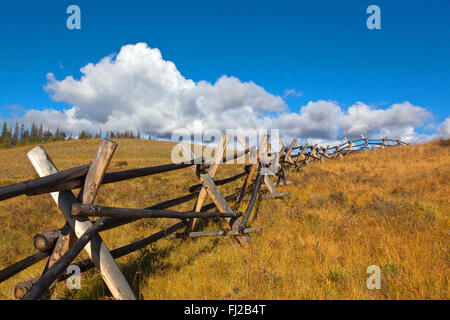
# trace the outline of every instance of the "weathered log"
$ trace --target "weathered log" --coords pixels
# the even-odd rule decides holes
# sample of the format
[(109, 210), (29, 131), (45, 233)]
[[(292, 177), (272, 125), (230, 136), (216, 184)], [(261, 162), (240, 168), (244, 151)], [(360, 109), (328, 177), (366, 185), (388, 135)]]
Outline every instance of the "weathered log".
[[(252, 147), (250, 148), (246, 148), (242, 151), (238, 152), (228, 156), (223, 156), (222, 159), (222, 161), (218, 163), (220, 164), (224, 164), (230, 162), (230, 161), (241, 157), (254, 150), (255, 148), (256, 147)], [(214, 165), (215, 161), (213, 160), (204, 164), (205, 167), (209, 167), (213, 165)]]
[(321, 155), (321, 156), (325, 156), (326, 158), (330, 159), (328, 155), (328, 151), (330, 146), (328, 144), (327, 147), (326, 147)]
[[(58, 260), (60, 259), (76, 240), (76, 236), (73, 230), (69, 227), (68, 221), (60, 231), (60, 235), (56, 240), (54, 246), (50, 251), (52, 252), (42, 273), (42, 275)], [(56, 283), (53, 283), (47, 290), (45, 295), (41, 296), (41, 298), (46, 300), (50, 299), (56, 287)]]
[[(200, 211), (204, 212), (212, 209), (217, 207), (217, 206), (213, 201), (212, 203), (202, 206), (201, 210)], [(230, 195), (224, 197), (227, 202), (235, 200), (238, 198), (238, 194), (237, 192)]]
[[(222, 158), (224, 151), (229, 140), (229, 136), (227, 134), (223, 134), (216, 150), (215, 158), (213, 160), (213, 164), (209, 169), (208, 173), (212, 180), (215, 175), (218, 169), (220, 162), (220, 158)], [(200, 211), (206, 197), (207, 192), (203, 184), (201, 189), (194, 208), (195, 211), (198, 212)], [(196, 219), (191, 219), (187, 227), (187, 231), (191, 231), (195, 227)], [(189, 156), (188, 151), (185, 147), (182, 154), (185, 158)], [(194, 171), (201, 170), (198, 166), (193, 167)]]
[(297, 160), (295, 162), (295, 166), (298, 166), (300, 161), (301, 160), (305, 159), (304, 153), (305, 155), (306, 150), (309, 145), (307, 142), (303, 148), (302, 149), (300, 145), (301, 151), (297, 156)]
[(280, 185), (285, 185), (290, 184), (293, 182), (291, 181), (287, 181), (285, 166), (283, 163), (280, 163), (280, 168), (278, 174), (277, 186)]
[(287, 153), (286, 151), (286, 156), (285, 160), (290, 161), (291, 153), (293, 149), (294, 148), (297, 141), (295, 138), (294, 138), (289, 148), (288, 149)]
[[(223, 185), (234, 181), (239, 179), (247, 175), (247, 172), (243, 172), (234, 176), (227, 178), (219, 180), (214, 180), (214, 184), (217, 186)], [(202, 184), (198, 184), (190, 187), (189, 188), (189, 192), (195, 192), (201, 190), (202, 186)]]
[(279, 167), (281, 165), (280, 162), (280, 160), (284, 154), (286, 150), (286, 147), (283, 145), (278, 153), (277, 158), (277, 162)]
[(241, 201), (243, 197), (253, 178), (253, 176), (259, 164), (259, 159), (263, 154), (266, 147), (269, 136), (265, 135), (262, 139), (258, 149), (257, 157), (255, 163), (254, 162), (250, 168), (249, 173), (246, 178), (240, 191), (239, 197), (238, 197), (237, 201), (239, 202)]
[[(195, 173), (200, 180), (206, 191), (216, 205), (220, 212), (232, 213), (233, 211), (230, 207), (225, 199), (215, 185), (210, 175), (202, 170), (197, 166), (195, 172)], [(239, 221), (235, 218), (225, 218), (229, 225), (232, 230), (237, 230), (239, 227)], [(236, 240), (242, 245), (247, 245), (251, 243), (251, 239), (246, 235), (241, 235), (236, 237)], [(182, 151), (185, 158), (189, 157), (191, 153), (185, 144), (181, 144), (183, 149)]]
[[(255, 185), (251, 199), (248, 205), (245, 213), (242, 219), (241, 220), (239, 227), (239, 232), (243, 232), (247, 223), (251, 213), (257, 197), (259, 190), (260, 190), (262, 177), (261, 173), (259, 171), (256, 178)], [(268, 176), (263, 176), (266, 177)]]
[(242, 216), (242, 213), (238, 212), (225, 213), (219, 212), (194, 212), (196, 211), (183, 212), (166, 210), (146, 209), (119, 208), (115, 207), (97, 206), (87, 204), (73, 203), (71, 213), (76, 216), (93, 217), (103, 217), (126, 218), (175, 218), (179, 219), (202, 218), (212, 218), (216, 217), (229, 218), (234, 218)]
[[(308, 153), (300, 154), (300, 153), (295, 155), (291, 155), (290, 159), (294, 158), (298, 158), (302, 156), (313, 158), (317, 160), (320, 160), (320, 158), (315, 154)], [(291, 165), (295, 165), (295, 163), (285, 160), (283, 161)]]
[[(2, 200), (24, 194), (29, 195), (36, 195), (79, 188), (83, 186), (90, 165), (84, 165), (77, 167), (62, 171), (46, 176), (32, 180), (30, 180), (15, 184), (6, 186), (0, 188), (0, 200)], [(180, 169), (191, 166), (198, 162), (202, 163), (204, 159), (200, 158), (187, 162), (175, 164), (171, 164), (113, 172), (105, 174), (102, 183), (103, 184), (113, 183), (135, 178), (167, 172)], [(227, 158), (228, 160), (243, 155), (239, 154)]]
[[(151, 167), (145, 168), (133, 169), (122, 171), (116, 172), (106, 173), (101, 184), (105, 184), (122, 181), (145, 176), (176, 170), (192, 166), (196, 164), (202, 164), (205, 168), (209, 167), (215, 163), (213, 161), (209, 162), (204, 162), (204, 158), (196, 158), (196, 159), (185, 161), (181, 163), (173, 164), (169, 164)], [(248, 153), (251, 150), (247, 148), (247, 149), (241, 152), (222, 158), (222, 162), (227, 162), (240, 157)]]
[(31, 279), (23, 282), (17, 283), (14, 287), (12, 293), (13, 298), (18, 300), (22, 299), (31, 288), (39, 279), (39, 277), (35, 277)]
[(105, 184), (117, 182), (136, 178), (146, 176), (157, 174), (184, 168), (194, 165), (195, 161), (200, 161), (198, 160), (193, 160), (187, 163), (171, 164), (162, 165), (153, 167), (134, 169), (116, 172), (112, 172), (105, 174), (104, 178), (102, 183)]
[(2, 270), (0, 270), (0, 283), (8, 279), (16, 274), (33, 265), (41, 261), (49, 256), (51, 254), (48, 252), (43, 252), (39, 251), (7, 267)]
[(34, 247), (39, 250), (42, 251), (48, 251), (53, 250), (58, 239), (62, 234), (62, 228), (57, 230), (46, 231), (36, 234), (33, 238)]
[[(26, 181), (11, 185), (0, 187), (0, 201), (10, 198), (25, 194), (30, 196), (60, 191), (70, 190), (79, 188), (83, 186), (90, 165), (83, 165), (78, 167), (69, 169), (52, 174), (48, 176)], [(204, 162), (204, 158), (199, 158), (182, 163), (171, 164), (113, 172), (105, 174), (102, 184), (112, 183), (166, 172), (180, 169), (200, 163), (206, 168), (214, 164), (211, 162)], [(241, 157), (249, 152), (253, 148), (248, 148), (243, 151), (222, 158), (222, 163), (228, 162), (234, 159)]]
[(316, 160), (320, 160), (319, 156), (318, 158), (316, 154), (310, 154), (306, 153), (305, 156), (309, 158), (312, 158)]
[[(214, 184), (212, 180), (208, 174), (204, 174), (199, 172), (198, 175), (200, 179), (204, 185), (209, 195), (213, 201), (216, 205), (220, 212), (225, 212), (232, 213), (233, 211), (229, 206), (225, 199), (221, 194)], [(239, 220), (236, 218), (225, 218), (230, 226), (231, 230), (238, 230), (239, 226)], [(236, 238), (241, 245), (247, 245), (251, 243), (251, 239), (246, 235), (238, 235)]]
[(264, 175), (264, 182), (267, 187), (268, 188), (270, 193), (274, 194), (278, 192), (277, 191), (275, 187), (271, 181), (269, 176), (268, 175)]
[(243, 234), (247, 234), (255, 232), (260, 232), (262, 231), (262, 227), (255, 227), (253, 228), (247, 228), (240, 232), (237, 230), (231, 230), (211, 231), (195, 232), (191, 232), (187, 234), (183, 233), (178, 233), (174, 235), (170, 238), (176, 239), (177, 238), (187, 238), (185, 237), (194, 238), (198, 237), (219, 236), (238, 236)]
[(352, 140), (349, 142), (348, 150), (349, 152), (352, 148), (353, 142), (354, 144), (354, 139), (350, 139)]
[(89, 168), (88, 164), (66, 170), (44, 177), (26, 181), (6, 186), (0, 187), (0, 200), (4, 200), (10, 198), (25, 194), (31, 194), (33, 190), (54, 185), (74, 178), (78, 178), (86, 175)]
[(316, 149), (318, 148), (318, 144), (315, 144), (311, 149), (310, 153), (306, 155), (310, 156), (314, 156), (315, 158), (316, 154)]
[[(100, 187), (108, 166), (117, 148), (117, 144), (111, 140), (103, 139), (101, 144), (98, 149), (85, 180), (84, 187), (83, 185), (81, 200), (83, 204), (92, 204)], [(100, 255), (105, 253), (105, 257), (100, 256), (100, 271), (103, 279), (115, 298), (123, 300), (136, 300), (136, 297), (131, 287), (125, 278), (103, 241), (101, 241), (102, 248), (95, 248)], [(80, 233), (87, 232), (86, 228), (91, 228), (92, 224), (88, 219), (89, 224), (76, 219), (74, 229), (76, 233), (78, 225), (82, 225), (80, 229)], [(97, 235), (87, 246), (96, 244), (95, 239), (101, 238)], [(103, 224), (105, 219), (101, 219), (95, 223), (102, 221), (100, 228)]]
[[(160, 209), (160, 210), (169, 208), (189, 201), (195, 198), (198, 194), (198, 192), (189, 194), (173, 199), (163, 202), (157, 204), (144, 209)], [(108, 218), (105, 222), (103, 228), (99, 231), (104, 231), (124, 225), (139, 220), (139, 218)]]
[(46, 291), (57, 278), (59, 276), (64, 273), (68, 266), (91, 240), (95, 236), (105, 220), (106, 219), (102, 218), (95, 223), (82, 235), (78, 239), (72, 247), (41, 276), (31, 287), (22, 298), (21, 300), (35, 300), (40, 298), (42, 294)]
[[(283, 197), (288, 195), (290, 193), (270, 193), (268, 194), (258, 195), (257, 199), (261, 199), (278, 198)], [(244, 196), (244, 200), (250, 200), (251, 198), (250, 196), (246, 196), (245, 198)]]
[(277, 186), (284, 186), (293, 184), (293, 181), (282, 181), (278, 183)]

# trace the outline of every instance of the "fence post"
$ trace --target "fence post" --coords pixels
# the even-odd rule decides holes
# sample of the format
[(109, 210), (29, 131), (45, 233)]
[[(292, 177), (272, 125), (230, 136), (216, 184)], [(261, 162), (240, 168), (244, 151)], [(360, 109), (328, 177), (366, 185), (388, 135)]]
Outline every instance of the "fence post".
[(293, 149), (294, 148), (297, 141), (295, 138), (294, 138), (286, 154), (285, 160), (289, 160), (287, 161), (292, 162), (291, 155), (291, 153)]
[[(216, 150), (213, 162), (213, 164), (208, 171), (209, 176), (213, 179), (220, 164), (221, 163), (224, 151), (229, 141), (229, 137), (227, 134), (223, 134)], [(200, 212), (201, 209), (207, 194), (207, 191), (203, 185), (197, 198), (197, 200), (194, 209), (195, 212)], [(192, 218), (187, 227), (187, 231), (192, 231), (195, 226), (197, 218)]]
[[(215, 185), (212, 179), (209, 174), (201, 171), (198, 165), (193, 167), (195, 173), (200, 180), (204, 188), (215, 204), (220, 212), (228, 213), (232, 213), (233, 211), (225, 199)], [(184, 141), (179, 144), (181, 148), (182, 153), (185, 160), (193, 156), (190, 147)], [(235, 218), (224, 218), (228, 223), (232, 231), (238, 231), (240, 222)], [(238, 242), (242, 245), (247, 245), (251, 243), (251, 238), (247, 235), (240, 235), (236, 237)]]
[(268, 135), (265, 135), (262, 139), (257, 153), (257, 157), (254, 164), (252, 164), (250, 168), (249, 173), (246, 178), (242, 187), (239, 194), (239, 198), (237, 199), (237, 203), (239, 203), (243, 198), (244, 194), (251, 182), (254, 174), (259, 164), (259, 159), (262, 155), (266, 147), (267, 142), (268, 138)]

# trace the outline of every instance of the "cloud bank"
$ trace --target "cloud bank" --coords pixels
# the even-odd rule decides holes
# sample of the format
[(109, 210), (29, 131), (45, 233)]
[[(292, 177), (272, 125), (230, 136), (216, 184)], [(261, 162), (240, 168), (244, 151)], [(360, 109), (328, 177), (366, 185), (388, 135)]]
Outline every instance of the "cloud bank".
[[(178, 70), (173, 62), (164, 60), (159, 49), (149, 47), (144, 42), (131, 45), (124, 45), (116, 56), (108, 56), (95, 64), (91, 63), (81, 68), (82, 77), (78, 80), (70, 76), (58, 81), (52, 73), (48, 73), (45, 89), (55, 101), (64, 102), (72, 107), (62, 111), (50, 109), (44, 110), (27, 110), (21, 120), (26, 123), (41, 122), (47, 127), (54, 128), (58, 127), (75, 134), (84, 129), (92, 132), (112, 130), (132, 130), (161, 137), (169, 137), (176, 128), (196, 129), (271, 128), (280, 129), (280, 134), (285, 137), (310, 138), (322, 141), (332, 141), (363, 134), (367, 136), (385, 136), (400, 137), (407, 141), (415, 141), (426, 140), (428, 136), (418, 135), (415, 130), (431, 119), (431, 113), (419, 106), (415, 106), (408, 102), (396, 103), (384, 109), (380, 109), (358, 102), (345, 110), (337, 102), (321, 100), (308, 102), (296, 112), (289, 111), (284, 98), (290, 95), (302, 95), (291, 89), (285, 91), (284, 97), (271, 94), (262, 87), (252, 82), (243, 82), (235, 77), (223, 75), (214, 83), (203, 81), (196, 82), (183, 76)], [(450, 136), (450, 118), (439, 125), (435, 135)]]

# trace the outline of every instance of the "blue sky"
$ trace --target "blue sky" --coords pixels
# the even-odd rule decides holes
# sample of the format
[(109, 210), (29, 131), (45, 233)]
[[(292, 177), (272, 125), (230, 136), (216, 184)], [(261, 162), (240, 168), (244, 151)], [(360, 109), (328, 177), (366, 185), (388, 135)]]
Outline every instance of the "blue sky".
[[(142, 42), (153, 48), (159, 48), (163, 61), (172, 61), (182, 76), (195, 82), (206, 81), (213, 84), (223, 75), (235, 77), (242, 83), (253, 82), (264, 89), (268, 94), (281, 97), (285, 103), (286, 112), (296, 113), (310, 102), (333, 101), (344, 111), (359, 101), (375, 109), (389, 109), (393, 104), (406, 102), (423, 109), (431, 115), (426, 122), (414, 126), (415, 133), (432, 135), (438, 126), (449, 117), (450, 68), (450, 1), (444, 1), (194, 1), (44, 1), (0, 0), (0, 119), (30, 119), (27, 110), (53, 109), (59, 111), (73, 107), (74, 101), (67, 98), (51, 99), (58, 89), (49, 92), (43, 89), (49, 80), (45, 77), (50, 71), (58, 82), (71, 75), (78, 81), (82, 74), (79, 69), (90, 63), (96, 63), (110, 54), (117, 54), (124, 45)], [(81, 30), (67, 30), (66, 25), (66, 7), (76, 3), (81, 9)], [(381, 8), (381, 30), (369, 30), (366, 26), (366, 8), (373, 3)], [(257, 117), (272, 116), (276, 111), (266, 110)], [(90, 115), (98, 123), (106, 123), (99, 117)], [(88, 113), (81, 112), (77, 117), (88, 118)], [(318, 138), (337, 138), (329, 136), (319, 134)], [(153, 127), (143, 124), (142, 131)], [(295, 94), (287, 95), (287, 90), (295, 90)]]

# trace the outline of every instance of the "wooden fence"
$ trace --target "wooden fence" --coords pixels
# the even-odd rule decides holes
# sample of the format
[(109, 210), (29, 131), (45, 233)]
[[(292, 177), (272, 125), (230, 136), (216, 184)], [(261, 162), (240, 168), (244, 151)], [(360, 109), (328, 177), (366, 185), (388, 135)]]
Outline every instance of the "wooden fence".
[[(115, 172), (105, 173), (117, 146), (115, 142), (106, 139), (102, 141), (91, 164), (59, 171), (41, 145), (28, 152), (28, 157), (40, 178), (6, 186), (0, 188), (0, 201), (21, 195), (32, 196), (49, 192), (67, 222), (58, 230), (44, 231), (34, 236), (34, 246), (38, 251), (0, 271), (0, 283), (42, 260), (48, 259), (41, 276), (19, 283), (14, 287), (13, 294), (14, 299), (50, 299), (57, 283), (70, 277), (66, 270), (70, 264), (78, 266), (81, 272), (97, 268), (114, 298), (133, 300), (136, 296), (120, 270), (115, 260), (168, 236), (174, 239), (183, 239), (212, 236), (229, 236), (243, 246), (251, 244), (250, 233), (263, 231), (261, 227), (246, 227), (257, 199), (277, 198), (289, 195), (277, 191), (277, 186), (292, 184), (286, 177), (288, 169), (299, 170), (312, 161), (322, 161), (326, 159), (338, 159), (349, 154), (372, 149), (406, 145), (403, 141), (384, 138), (378, 139), (346, 139), (345, 143), (333, 147), (313, 145), (306, 141), (305, 145), (298, 145), (295, 138), (287, 148), (279, 138), (281, 148), (278, 153), (273, 152), (267, 135), (262, 138), (258, 148), (249, 147), (242, 136), (236, 135), (245, 150), (228, 156), (223, 156), (230, 137), (223, 134), (212, 161), (194, 157), (189, 146), (184, 143), (178, 144), (184, 162)], [(187, 168), (191, 168), (200, 183), (189, 187), (188, 194), (153, 205), (143, 209), (107, 207), (94, 204), (100, 185)], [(140, 240), (110, 251), (100, 236), (100, 232), (139, 220), (149, 218), (168, 218), (181, 220), (171, 226)], [(253, 154), (254, 162), (246, 166), (243, 172), (221, 180), (213, 180), (219, 165)], [(207, 231), (194, 231), (197, 219), (224, 218), (229, 225), (229, 230)], [(217, 187), (238, 180), (244, 178), (241, 188), (231, 195), (224, 196)], [(167, 210), (196, 198), (194, 210), (185, 212)], [(248, 201), (245, 212), (234, 212), (228, 204), (232, 201), (236, 203)], [(83, 249), (87, 252), (89, 259), (72, 263)], [(205, 197), (211, 197), (212, 203), (204, 206)], [(81, 188), (77, 198), (70, 190)], [(262, 194), (263, 185), (269, 191)], [(97, 221), (90, 221), (91, 217), (97, 217)]]

